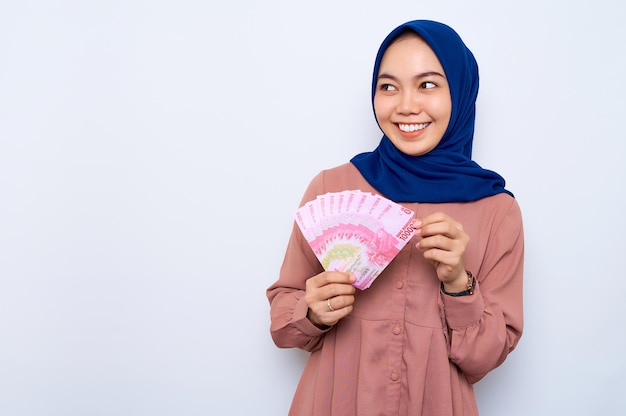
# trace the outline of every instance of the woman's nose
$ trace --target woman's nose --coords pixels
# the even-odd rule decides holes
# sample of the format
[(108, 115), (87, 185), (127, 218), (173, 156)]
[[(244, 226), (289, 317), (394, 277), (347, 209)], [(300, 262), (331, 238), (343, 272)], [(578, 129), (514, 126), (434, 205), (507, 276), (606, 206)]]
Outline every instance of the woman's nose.
[(398, 105), (397, 110), (399, 114), (415, 114), (420, 112), (420, 106), (419, 99), (416, 93), (407, 91), (402, 93)]

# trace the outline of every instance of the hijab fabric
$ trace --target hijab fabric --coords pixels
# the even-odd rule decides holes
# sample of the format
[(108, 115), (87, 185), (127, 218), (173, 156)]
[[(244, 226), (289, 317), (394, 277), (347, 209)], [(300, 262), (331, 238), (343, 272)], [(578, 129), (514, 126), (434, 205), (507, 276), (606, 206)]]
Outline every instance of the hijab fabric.
[(505, 189), (505, 180), (495, 172), (481, 168), (471, 157), (475, 120), (475, 105), (479, 86), (478, 66), (473, 55), (456, 32), (446, 24), (425, 20), (415, 20), (400, 25), (387, 36), (379, 48), (374, 67), (372, 86), (372, 103), (375, 95), (380, 64), (384, 53), (393, 40), (406, 31), (414, 31), (431, 47), (443, 67), (450, 89), (452, 104), (452, 110), (449, 124), (441, 140), (434, 150), (420, 156), (411, 156), (399, 151), (384, 134), (375, 151), (356, 155), (351, 161), (371, 185), (385, 196), (397, 202), (422, 202), (426, 203), (467, 202), (504, 192), (512, 194)]

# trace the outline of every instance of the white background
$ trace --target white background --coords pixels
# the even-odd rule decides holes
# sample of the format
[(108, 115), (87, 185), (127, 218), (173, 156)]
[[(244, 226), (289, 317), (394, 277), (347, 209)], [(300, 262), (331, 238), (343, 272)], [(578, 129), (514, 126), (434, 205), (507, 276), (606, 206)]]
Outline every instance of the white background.
[(626, 227), (624, 101), (626, 94), (626, 10), (621, 1), (435, 1), (319, 1), (0, 0), (0, 416), (168, 415), (285, 415), (306, 357), (302, 351), (276, 349), (269, 335), (269, 307), (264, 290), (276, 279), (297, 204), (311, 176), (376, 146), (380, 138), (370, 105), (370, 78), (375, 53), (384, 36), (398, 24), (417, 18), (440, 20), (455, 27), (475, 54), (482, 72), (474, 156), (481, 165), (503, 174), (522, 207), (526, 229), (525, 332), (518, 348), (503, 365), (476, 385), (481, 415), (619, 415), (624, 407), (626, 272), (624, 268)]

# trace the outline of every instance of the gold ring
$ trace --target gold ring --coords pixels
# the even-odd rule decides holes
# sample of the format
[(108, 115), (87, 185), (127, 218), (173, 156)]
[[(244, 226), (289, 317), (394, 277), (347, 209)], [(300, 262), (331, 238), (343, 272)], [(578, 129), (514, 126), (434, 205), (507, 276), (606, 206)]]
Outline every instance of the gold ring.
[(331, 306), (330, 300), (332, 299), (328, 298), (327, 300), (327, 304), (328, 308), (331, 312), (334, 311), (336, 310)]

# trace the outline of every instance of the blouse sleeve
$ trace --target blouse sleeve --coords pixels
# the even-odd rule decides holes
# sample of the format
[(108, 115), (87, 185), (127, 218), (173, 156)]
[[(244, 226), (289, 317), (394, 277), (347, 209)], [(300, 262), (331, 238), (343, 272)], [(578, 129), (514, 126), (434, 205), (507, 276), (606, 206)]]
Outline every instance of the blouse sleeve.
[[(306, 279), (323, 272), (323, 268), (319, 262), (294, 221), (291, 234), (280, 271), (279, 279), (267, 289), (266, 294), (270, 304), (270, 315), (271, 321), (270, 332), (273, 340), (278, 347), (285, 348), (297, 347), (310, 352), (321, 348), (323, 337), (326, 331), (315, 326), (307, 317), (308, 307), (304, 299)], [(320, 174), (312, 180), (301, 201), (301, 206), (323, 192), (323, 178)]]
[(508, 355), (516, 346), (522, 334), (523, 324), (523, 285), (524, 238), (521, 214), (517, 201), (511, 198), (511, 203), (492, 226), (490, 231), (484, 259), (478, 271), (473, 271), (476, 276), (477, 284), (473, 295), (457, 297), (441, 294), (445, 318), (450, 336), (449, 353), (450, 360), (458, 366), (470, 383), (475, 383), (484, 377), (488, 372), (502, 364)]

